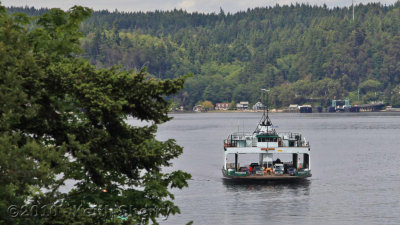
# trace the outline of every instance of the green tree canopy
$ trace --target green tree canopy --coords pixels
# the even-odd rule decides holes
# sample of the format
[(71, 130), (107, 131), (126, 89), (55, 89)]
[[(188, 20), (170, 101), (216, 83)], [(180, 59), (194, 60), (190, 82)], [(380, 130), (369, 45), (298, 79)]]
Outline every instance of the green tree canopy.
[(210, 110), (214, 109), (214, 106), (211, 101), (205, 100), (207, 101), (202, 102), (201, 105), (203, 109), (207, 111)]
[[(179, 213), (179, 209), (173, 202), (174, 197), (168, 189), (185, 187), (190, 175), (181, 171), (163, 173), (162, 168), (170, 166), (170, 160), (182, 154), (182, 149), (174, 140), (160, 141), (154, 139), (158, 124), (168, 121), (169, 103), (164, 100), (164, 96), (175, 94), (183, 87), (184, 77), (171, 80), (161, 80), (150, 78), (144, 69), (136, 72), (124, 71), (117, 67), (98, 70), (86, 60), (76, 56), (80, 51), (80, 39), (82, 35), (79, 30), (81, 23), (92, 14), (90, 9), (76, 6), (65, 12), (59, 9), (52, 9), (32, 20), (23, 14), (8, 15), (4, 7), (0, 6), (0, 220), (0, 224), (118, 224), (124, 222), (113, 213), (120, 213), (128, 218), (124, 223), (133, 224), (155, 222), (157, 217)], [(149, 121), (152, 125), (142, 126), (134, 126), (127, 123), (127, 119), (131, 117), (135, 119)], [(103, 205), (114, 211), (105, 210), (101, 213), (88, 213), (84, 210), (91, 207), (96, 210)], [(29, 210), (37, 204), (39, 211), (23, 215), (24, 205)], [(71, 184), (69, 190), (63, 193), (60, 189), (68, 180)], [(56, 206), (56, 213), (50, 213), (50, 206)], [(17, 208), (13, 211), (8, 211), (13, 204)]]
[(361, 90), (364, 94), (365, 93), (373, 91), (378, 91), (382, 88), (382, 84), (378, 81), (377, 80), (373, 80), (369, 79), (361, 83), (359, 86), (360, 92)]

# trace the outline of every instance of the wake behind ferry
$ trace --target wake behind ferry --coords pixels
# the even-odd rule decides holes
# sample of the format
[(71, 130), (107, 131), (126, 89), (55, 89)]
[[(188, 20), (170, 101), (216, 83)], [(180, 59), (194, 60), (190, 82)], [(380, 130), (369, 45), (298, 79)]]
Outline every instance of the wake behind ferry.
[[(262, 117), (254, 132), (252, 133), (237, 132), (230, 135), (224, 141), (224, 165), (222, 170), (224, 178), (228, 179), (243, 180), (288, 180), (303, 179), (311, 176), (310, 145), (300, 133), (283, 132), (277, 133), (268, 115), (268, 104), (265, 105)], [(247, 165), (242, 166), (239, 162), (239, 155), (258, 155), (258, 160)], [(229, 162), (227, 157), (234, 158), (234, 162)], [(265, 93), (265, 89), (261, 89)]]

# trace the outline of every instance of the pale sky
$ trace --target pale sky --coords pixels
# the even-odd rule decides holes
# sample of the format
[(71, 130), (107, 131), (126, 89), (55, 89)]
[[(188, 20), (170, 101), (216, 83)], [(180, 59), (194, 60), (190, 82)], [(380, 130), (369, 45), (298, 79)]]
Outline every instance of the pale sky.
[[(118, 11), (145, 11), (164, 10), (183, 9), (189, 12), (194, 12), (194, 11), (207, 13), (214, 12), (219, 12), (220, 7), (226, 12), (231, 12), (244, 11), (250, 8), (270, 6), (277, 5), (275, 4), (283, 5), (299, 3), (308, 3), (312, 5), (321, 5), (325, 4), (329, 7), (342, 6), (347, 6), (351, 5), (352, 0), (293, 0), (215, 0), (0, 0), (1, 4), (5, 6), (33, 6), (37, 8), (45, 7), (50, 8), (58, 7), (66, 10), (75, 5), (80, 5), (89, 7), (95, 10), (107, 9), (111, 12), (118, 8)], [(379, 2), (384, 5), (394, 4), (398, 0), (356, 0), (355, 4), (363, 3), (364, 4), (371, 2)]]

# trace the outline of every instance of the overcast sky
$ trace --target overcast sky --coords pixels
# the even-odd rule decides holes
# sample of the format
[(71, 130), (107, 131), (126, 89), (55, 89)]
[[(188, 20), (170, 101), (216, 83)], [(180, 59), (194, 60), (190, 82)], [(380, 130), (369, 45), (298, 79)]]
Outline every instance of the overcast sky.
[[(249, 8), (272, 6), (278, 4), (282, 5), (285, 4), (297, 3), (295, 2), (321, 5), (325, 3), (328, 7), (341, 6), (350, 6), (352, 0), (307, 0), (309, 1), (299, 0), (295, 1), (289, 0), (0, 0), (4, 6), (33, 6), (39, 8), (44, 7), (51, 8), (55, 7), (64, 9), (65, 10), (74, 5), (80, 5), (89, 7), (96, 10), (107, 9), (113, 12), (116, 8), (120, 11), (147, 11), (162, 10), (183, 9), (193, 13), (195, 11), (208, 13), (213, 12), (219, 12), (220, 7), (226, 12), (232, 12), (243, 11)], [(369, 2), (379, 2), (386, 5), (395, 3), (397, 0), (383, 0), (379, 1), (375, 0), (356, 0), (355, 3), (357, 4), (361, 3), (365, 4)]]

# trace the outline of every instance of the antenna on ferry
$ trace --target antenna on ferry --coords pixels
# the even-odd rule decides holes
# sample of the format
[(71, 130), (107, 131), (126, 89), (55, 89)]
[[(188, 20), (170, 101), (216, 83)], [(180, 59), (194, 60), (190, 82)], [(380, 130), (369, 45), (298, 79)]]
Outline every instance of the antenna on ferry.
[(264, 102), (262, 122), (262, 125), (267, 126), (271, 126), (272, 124), (269, 118), (269, 114), (268, 99), (269, 95), (268, 97), (268, 93), (270, 90), (268, 89), (261, 89), (261, 90), (263, 94), (263, 101), (265, 98), (264, 94), (266, 93), (267, 95), (266, 102)]
[[(272, 126), (272, 122), (270, 121), (268, 113), (269, 113), (268, 102), (268, 93), (270, 90), (265, 89), (261, 89), (261, 100), (263, 107), (263, 114), (261, 119), (258, 124), (256, 130), (255, 129), (254, 133), (257, 133), (261, 131), (262, 130), (264, 130), (260, 128), (262, 127), (266, 127)], [(267, 93), (267, 101), (265, 104), (265, 93)], [(268, 132), (268, 128), (267, 127), (267, 132)]]

